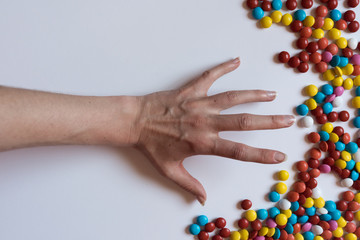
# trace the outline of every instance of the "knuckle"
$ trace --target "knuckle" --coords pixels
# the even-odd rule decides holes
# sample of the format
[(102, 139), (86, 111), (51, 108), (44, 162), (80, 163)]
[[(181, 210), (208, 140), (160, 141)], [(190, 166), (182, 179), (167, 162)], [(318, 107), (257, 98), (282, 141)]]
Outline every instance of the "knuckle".
[(191, 119), (190, 124), (192, 127), (196, 128), (203, 127), (207, 125), (207, 121), (208, 121), (206, 117), (198, 115), (196, 116), (195, 116)]
[(233, 157), (234, 159), (241, 160), (245, 160), (246, 155), (245, 150), (243, 146), (235, 146), (232, 151)]
[(237, 120), (238, 121), (237, 123), (240, 130), (245, 129), (249, 129), (251, 127), (252, 123), (252, 119), (250, 115), (248, 114), (242, 114)]
[(206, 70), (208, 71), (203, 72), (202, 76), (203, 78), (207, 78), (211, 76), (212, 72), (210, 70)]
[(236, 100), (238, 97), (238, 96), (237, 92), (231, 91), (227, 91), (226, 93), (225, 91), (225, 95), (228, 102), (232, 102)]
[(279, 126), (279, 117), (274, 115), (270, 116), (270, 121), (272, 126), (275, 127)]

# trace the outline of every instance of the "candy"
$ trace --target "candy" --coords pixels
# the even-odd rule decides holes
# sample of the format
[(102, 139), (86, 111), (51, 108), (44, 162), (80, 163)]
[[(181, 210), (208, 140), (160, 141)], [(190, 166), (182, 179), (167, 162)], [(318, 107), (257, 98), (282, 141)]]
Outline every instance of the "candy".
[(204, 226), (208, 223), (208, 219), (207, 216), (203, 215), (201, 215), (197, 217), (197, 224), (200, 226)]
[(267, 28), (271, 27), (272, 23), (272, 18), (271, 18), (267, 16), (263, 17), (260, 21), (260, 25), (264, 28)]
[(193, 235), (197, 235), (199, 234), (201, 230), (199, 225), (195, 224), (191, 224), (189, 228), (189, 232)]

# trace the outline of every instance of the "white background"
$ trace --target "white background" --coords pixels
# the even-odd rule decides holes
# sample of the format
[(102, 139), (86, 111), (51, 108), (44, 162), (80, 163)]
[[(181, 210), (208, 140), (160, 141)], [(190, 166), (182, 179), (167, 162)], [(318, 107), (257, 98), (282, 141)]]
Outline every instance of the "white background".
[[(205, 70), (233, 57), (240, 56), (242, 63), (238, 70), (218, 80), (210, 90), (209, 94), (238, 89), (260, 89), (277, 90), (278, 96), (273, 103), (254, 103), (228, 109), (225, 113), (291, 114), (294, 107), (306, 99), (301, 92), (304, 86), (313, 83), (319, 86), (323, 83), (317, 74), (311, 71), (305, 74), (296, 73), (291, 69), (274, 61), (274, 56), (284, 49), (296, 53), (292, 46), (296, 36), (280, 24), (265, 30), (258, 28), (242, 1), (236, 0), (151, 0), (136, 1), (114, 0), (66, 0), (56, 1), (34, 0), (2, 0), (0, 4), (0, 81), (2, 85), (82, 95), (140, 95), (156, 91), (175, 88), (197, 76)], [(264, 198), (276, 181), (272, 174), (281, 169), (288, 169), (291, 175), (289, 185), (293, 182), (294, 172), (291, 168), (296, 161), (304, 159), (304, 153), (312, 146), (304, 141), (305, 134), (316, 129), (302, 129), (295, 125), (291, 128), (273, 131), (241, 132), (222, 133), (223, 137), (259, 147), (278, 149), (288, 154), (288, 162), (269, 166), (231, 160), (214, 156), (196, 156), (185, 160), (185, 167), (203, 183), (209, 197), (204, 208), (192, 196), (160, 176), (140, 153), (133, 149), (121, 149), (87, 146), (66, 146), (42, 147), (4, 152), (0, 154), (0, 240), (34, 239), (39, 240), (107, 239), (194, 239), (185, 230), (197, 215), (206, 214), (211, 220), (222, 215), (228, 220), (228, 227), (233, 230), (242, 212), (237, 205), (241, 199), (250, 198), (255, 209), (271, 207)], [(337, 180), (333, 175), (319, 178), (325, 196), (336, 200), (339, 189), (331, 188)]]

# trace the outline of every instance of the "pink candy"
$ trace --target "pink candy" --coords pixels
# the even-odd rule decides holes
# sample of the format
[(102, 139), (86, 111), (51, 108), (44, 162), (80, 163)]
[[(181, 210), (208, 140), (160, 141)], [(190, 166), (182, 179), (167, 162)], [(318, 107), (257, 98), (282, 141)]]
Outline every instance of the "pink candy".
[(360, 55), (358, 54), (354, 54), (350, 61), (352, 64), (356, 65), (360, 65)]
[(330, 226), (329, 230), (332, 231), (336, 230), (338, 228), (338, 224), (335, 220), (331, 220), (328, 222)]
[(321, 173), (329, 173), (331, 171), (331, 167), (327, 164), (321, 164), (323, 165), (319, 166), (319, 169)]
[(302, 230), (304, 232), (306, 232), (311, 230), (312, 224), (308, 222), (304, 224), (303, 223)]
[(263, 236), (258, 236), (253, 239), (255, 240), (265, 240), (265, 237)]
[(266, 220), (266, 225), (270, 228), (275, 228), (277, 225), (275, 221), (273, 219), (269, 218)]
[(334, 94), (330, 94), (332, 95), (327, 96), (325, 100), (325, 102), (332, 102), (336, 97), (336, 95)]
[(334, 90), (334, 94), (337, 96), (341, 96), (344, 92), (344, 89), (341, 85), (340, 87), (336, 87)]
[(333, 55), (329, 52), (328, 51), (324, 51), (322, 54), (322, 61), (325, 61), (323, 62), (329, 63), (332, 59)]

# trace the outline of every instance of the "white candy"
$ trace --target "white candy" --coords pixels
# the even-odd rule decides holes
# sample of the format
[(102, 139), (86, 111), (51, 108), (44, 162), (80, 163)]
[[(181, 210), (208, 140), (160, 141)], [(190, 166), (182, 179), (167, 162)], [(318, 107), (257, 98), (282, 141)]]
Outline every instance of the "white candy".
[(353, 153), (353, 158), (356, 162), (360, 162), (360, 151), (357, 151), (354, 155)]
[(314, 122), (313, 118), (309, 116), (307, 116), (300, 119), (300, 124), (302, 127), (309, 128), (313, 126)]
[(282, 210), (286, 210), (290, 209), (291, 205), (290, 201), (289, 201), (286, 199), (282, 199), (277, 203), (279, 204), (279, 208)]
[(329, 213), (327, 212), (329, 211), (325, 208), (318, 208), (316, 211), (316, 213), (320, 215), (325, 214)]
[(317, 187), (313, 189), (312, 190), (312, 197), (315, 199), (317, 199), (321, 197), (321, 190)]
[(351, 187), (353, 184), (353, 180), (351, 178), (348, 178), (341, 180), (340, 184), (342, 185), (340, 186), (347, 187)]
[(352, 38), (348, 40), (348, 47), (353, 50), (355, 50), (356, 49), (358, 44), (358, 40), (354, 38)]
[(321, 235), (323, 232), (323, 228), (321, 226), (317, 225), (313, 225), (311, 228), (311, 230), (314, 234), (315, 235)]
[(337, 108), (335, 107), (341, 107), (343, 105), (344, 101), (344, 99), (340, 96), (339, 96), (335, 98), (332, 103), (333, 107)]

